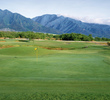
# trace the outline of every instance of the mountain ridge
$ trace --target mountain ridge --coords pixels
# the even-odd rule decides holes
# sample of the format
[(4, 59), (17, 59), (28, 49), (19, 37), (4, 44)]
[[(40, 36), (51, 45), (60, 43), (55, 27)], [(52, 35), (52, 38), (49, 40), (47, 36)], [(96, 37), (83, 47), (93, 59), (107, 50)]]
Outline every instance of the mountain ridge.
[(27, 18), (17, 13), (13, 13), (7, 10), (0, 10), (0, 29), (8, 28), (16, 31), (33, 31), (38, 32), (53, 33), (57, 33), (55, 34), (59, 33), (60, 33), (60, 32), (54, 29), (45, 27), (29, 18)]
[(63, 15), (59, 16), (58, 16), (54, 14), (45, 14), (47, 15), (38, 16), (32, 19), (35, 20), (33, 21), (40, 23), (42, 25), (47, 27), (56, 29), (65, 33), (79, 33), (87, 35), (91, 34), (95, 37), (109, 37), (110, 39), (110, 25), (101, 24), (91, 23), (86, 23), (79, 20), (74, 19), (67, 17), (61, 16)]

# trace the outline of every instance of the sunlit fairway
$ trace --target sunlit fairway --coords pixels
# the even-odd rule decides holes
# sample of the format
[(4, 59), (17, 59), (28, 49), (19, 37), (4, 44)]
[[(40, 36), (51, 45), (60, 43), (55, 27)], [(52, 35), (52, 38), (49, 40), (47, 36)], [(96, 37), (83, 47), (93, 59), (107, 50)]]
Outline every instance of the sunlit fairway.
[[(37, 40), (28, 42), (28, 41), (9, 40), (5, 40), (5, 42), (0, 42), (0, 96), (0, 100), (110, 100), (110, 47), (106, 46), (98, 45), (94, 43), (83, 42), (61, 41), (53, 41), (43, 40), (39, 41)], [(34, 50), (36, 47), (38, 51)]]

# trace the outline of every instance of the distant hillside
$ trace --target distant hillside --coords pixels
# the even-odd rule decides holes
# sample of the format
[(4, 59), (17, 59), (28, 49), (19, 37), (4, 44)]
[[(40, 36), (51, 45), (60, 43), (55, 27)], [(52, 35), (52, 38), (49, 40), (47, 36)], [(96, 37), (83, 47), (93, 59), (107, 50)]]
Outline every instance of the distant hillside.
[(37, 32), (52, 33), (57, 33), (55, 34), (59, 33), (60, 33), (60, 32), (54, 29), (49, 28), (45, 28), (47, 27), (41, 25), (29, 18), (27, 18), (17, 13), (13, 13), (7, 10), (0, 10), (0, 30), (5, 30), (3, 29), (7, 30), (7, 29), (11, 31), (11, 30), (20, 31), (33, 31)]
[(0, 29), (0, 31), (15, 31), (15, 30), (8, 28), (4, 28)]
[(33, 18), (34, 21), (40, 23), (42, 25), (47, 27), (56, 29), (65, 33), (73, 33), (71, 32), (77, 33), (81, 33), (87, 35), (92, 34), (93, 37), (103, 37), (110, 38), (110, 26), (108, 25), (97, 24), (89, 23), (85, 23), (78, 20), (73, 19), (68, 17), (60, 16), (54, 15), (56, 14), (51, 15), (49, 14), (45, 14), (47, 15), (40, 16)]

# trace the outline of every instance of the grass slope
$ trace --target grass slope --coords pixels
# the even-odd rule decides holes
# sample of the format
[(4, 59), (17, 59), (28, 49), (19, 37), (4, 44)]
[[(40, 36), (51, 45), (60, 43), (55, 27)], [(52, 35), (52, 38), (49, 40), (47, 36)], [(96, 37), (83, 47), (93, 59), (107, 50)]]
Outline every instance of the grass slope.
[[(5, 45), (5, 46), (9, 45), (14, 47), (0, 49), (0, 100), (109, 100), (110, 98), (110, 47), (105, 46), (101, 46), (91, 43), (75, 42), (45, 41), (23, 42), (18, 42), (14, 40), (8, 40), (5, 42), (0, 42), (1, 46)], [(66, 48), (66, 50), (51, 50), (45, 49), (42, 47), (57, 48)], [(35, 46), (36, 47), (38, 48), (38, 52), (34, 51)], [(38, 59), (36, 56), (37, 53)]]

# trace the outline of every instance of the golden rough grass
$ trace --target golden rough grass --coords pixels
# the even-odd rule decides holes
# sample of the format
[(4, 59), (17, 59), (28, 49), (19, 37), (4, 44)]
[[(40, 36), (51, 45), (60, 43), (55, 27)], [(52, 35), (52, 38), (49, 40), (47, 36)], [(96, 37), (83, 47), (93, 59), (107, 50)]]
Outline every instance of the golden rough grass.
[(7, 42), (5, 41), (0, 41), (1, 42)]
[(7, 48), (13, 47), (15, 46), (7, 45), (8, 46), (4, 45), (0, 47), (0, 49)]

